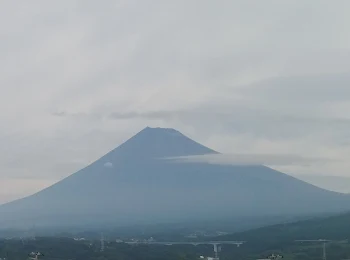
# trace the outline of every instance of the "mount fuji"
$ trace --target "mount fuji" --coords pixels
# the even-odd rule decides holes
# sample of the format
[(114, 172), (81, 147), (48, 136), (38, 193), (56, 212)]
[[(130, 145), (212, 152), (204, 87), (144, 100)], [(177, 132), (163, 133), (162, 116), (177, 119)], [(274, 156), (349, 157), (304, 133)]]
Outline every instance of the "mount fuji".
[(118, 147), (86, 167), (50, 187), (28, 197), (0, 206), (0, 226), (5, 227), (26, 227), (30, 225), (53, 226), (98, 225), (127, 225), (145, 223), (164, 223), (194, 220), (216, 219), (225, 217), (292, 215), (296, 216), (326, 213), (335, 213), (350, 210), (350, 196), (325, 190), (264, 166), (248, 165), (224, 165), (168, 159), (176, 157), (217, 154), (219, 153), (194, 141), (173, 129), (147, 127)]

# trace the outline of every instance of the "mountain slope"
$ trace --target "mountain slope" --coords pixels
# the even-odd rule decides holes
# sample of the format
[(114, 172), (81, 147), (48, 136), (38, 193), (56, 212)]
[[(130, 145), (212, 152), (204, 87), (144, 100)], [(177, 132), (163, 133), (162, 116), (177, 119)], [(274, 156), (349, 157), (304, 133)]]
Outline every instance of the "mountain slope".
[(121, 224), (144, 223), (175, 222), (202, 219), (214, 219), (219, 217), (236, 216), (301, 215), (329, 212), (338, 212), (350, 209), (350, 200), (348, 196), (324, 190), (263, 166), (240, 166), (182, 162), (166, 159), (170, 157), (211, 154), (216, 154), (217, 152), (199, 144), (173, 129), (146, 128), (123, 144), (90, 165), (49, 188), (24, 199), (9, 203), (0, 207), (0, 224), (16, 226), (34, 224), (39, 225), (73, 225)]

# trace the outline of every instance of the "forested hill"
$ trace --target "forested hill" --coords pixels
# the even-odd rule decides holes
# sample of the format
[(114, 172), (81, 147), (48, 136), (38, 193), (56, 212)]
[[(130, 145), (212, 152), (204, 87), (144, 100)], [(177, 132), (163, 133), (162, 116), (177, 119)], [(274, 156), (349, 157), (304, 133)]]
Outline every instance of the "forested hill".
[(280, 224), (261, 228), (219, 237), (218, 240), (242, 240), (247, 241), (247, 245), (259, 248), (262, 247), (283, 247), (284, 244), (290, 244), (297, 240), (309, 240), (326, 239), (336, 241), (346, 240), (346, 239), (350, 238), (350, 213), (340, 215), (306, 220), (293, 223)]

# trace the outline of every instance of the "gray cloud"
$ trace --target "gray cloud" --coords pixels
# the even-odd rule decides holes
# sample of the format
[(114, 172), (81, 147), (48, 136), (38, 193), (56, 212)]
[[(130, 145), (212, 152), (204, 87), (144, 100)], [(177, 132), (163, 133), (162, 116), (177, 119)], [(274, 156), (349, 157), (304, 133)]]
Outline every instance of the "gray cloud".
[(156, 111), (152, 112), (143, 112), (145, 113), (133, 112), (121, 113), (115, 112), (110, 114), (109, 117), (109, 118), (114, 119), (118, 119), (116, 120), (122, 119), (120, 120), (127, 119), (136, 119), (140, 118), (149, 119), (166, 119), (171, 118), (182, 113), (179, 111)]
[(207, 155), (191, 156), (170, 158), (168, 159), (172, 160), (184, 162), (200, 162), (214, 164), (240, 165), (256, 165), (279, 166), (302, 165), (309, 165), (315, 163), (319, 163), (323, 164), (332, 161), (328, 158), (309, 158), (296, 155), (288, 154), (283, 155), (273, 154), (217, 154), (213, 155)]
[(276, 100), (278, 103), (280, 99), (287, 102), (296, 101), (303, 103), (314, 103), (312, 102), (320, 103), (349, 101), (350, 97), (350, 90), (349, 86), (350, 82), (350, 77), (349, 73), (343, 73), (339, 74), (306, 75), (298, 76), (291, 76), (267, 79), (242, 88), (242, 92), (257, 99), (265, 98), (269, 100)]
[(106, 162), (104, 165), (104, 167), (109, 168), (113, 168), (113, 163), (109, 162)]
[[(139, 112), (113, 113), (104, 117), (116, 120), (132, 120), (136, 119), (153, 120), (161, 120), (169, 122), (178, 122), (198, 128), (203, 128), (203, 131), (218, 131), (219, 128), (223, 128), (226, 132), (235, 133), (248, 133), (273, 139), (287, 138), (287, 139), (309, 135), (316, 132), (319, 134), (323, 133), (337, 137), (342, 143), (350, 137), (348, 133), (350, 126), (350, 118), (338, 118), (317, 113), (310, 114), (306, 111), (305, 114), (295, 114), (276, 110), (272, 110), (268, 107), (262, 108), (251, 108), (242, 104), (238, 105), (226, 103), (222, 104), (207, 104), (185, 110)], [(207, 122), (211, 122), (209, 126)]]

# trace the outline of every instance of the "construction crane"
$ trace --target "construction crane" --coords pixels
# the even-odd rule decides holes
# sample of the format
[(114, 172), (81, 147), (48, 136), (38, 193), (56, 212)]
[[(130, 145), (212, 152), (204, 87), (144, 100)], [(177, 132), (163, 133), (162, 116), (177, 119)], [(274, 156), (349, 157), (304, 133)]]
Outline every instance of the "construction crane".
[(322, 260), (327, 260), (326, 248), (326, 244), (327, 242), (331, 242), (331, 240), (323, 239), (319, 239), (315, 240), (296, 240), (296, 242), (303, 242), (301, 243), (305, 242), (318, 243), (322, 243), (323, 247), (323, 251)]
[(317, 243), (322, 243), (322, 248), (323, 252), (322, 256), (322, 260), (327, 260), (326, 244), (331, 242), (334, 243), (348, 243), (348, 240), (346, 240), (334, 241), (326, 239), (317, 239), (315, 240), (295, 240), (295, 242), (299, 242), (304, 243), (302, 242)]

